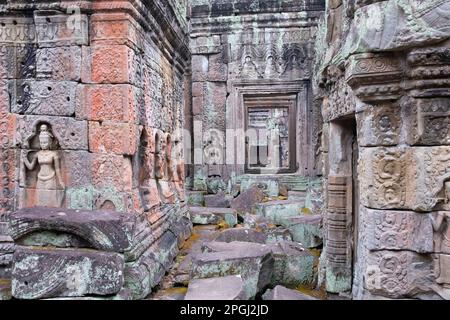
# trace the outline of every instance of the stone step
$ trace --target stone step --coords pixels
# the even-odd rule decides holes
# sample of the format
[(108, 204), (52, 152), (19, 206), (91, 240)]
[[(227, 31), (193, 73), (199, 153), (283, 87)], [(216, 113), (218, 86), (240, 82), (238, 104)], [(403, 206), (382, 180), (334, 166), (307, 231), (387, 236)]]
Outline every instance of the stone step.
[(219, 208), (197, 207), (190, 207), (189, 210), (191, 216), (191, 220), (193, 224), (207, 225), (212, 224), (218, 224), (224, 220), (231, 228), (237, 224), (237, 215), (235, 210), (230, 208)]
[(296, 290), (289, 289), (285, 287), (278, 285), (273, 289), (270, 289), (266, 291), (266, 292), (262, 297), (263, 300), (318, 300), (317, 298), (304, 294)]
[(190, 281), (185, 300), (242, 300), (246, 298), (245, 291), (244, 282), (241, 276), (237, 275), (233, 275), (231, 276), (219, 277), (204, 279), (197, 279)]
[(287, 218), (288, 229), (294, 241), (301, 243), (304, 247), (309, 248), (317, 248), (323, 244), (322, 215), (306, 215), (302, 216), (296, 217), (291, 217)]
[(204, 191), (186, 191), (186, 201), (188, 205), (197, 206), (204, 206), (205, 199), (204, 197), (206, 192)]
[(235, 275), (240, 275), (244, 281), (245, 293), (245, 299), (252, 299), (268, 285), (270, 284), (272, 276), (272, 271), (274, 267), (274, 260), (270, 248), (260, 245), (246, 242), (244, 246), (235, 247), (233, 243), (229, 244), (222, 242), (214, 242), (223, 245), (227, 245), (231, 248), (227, 251), (215, 252), (209, 252), (193, 256), (191, 274), (190, 272), (191, 279), (199, 279), (219, 277)]

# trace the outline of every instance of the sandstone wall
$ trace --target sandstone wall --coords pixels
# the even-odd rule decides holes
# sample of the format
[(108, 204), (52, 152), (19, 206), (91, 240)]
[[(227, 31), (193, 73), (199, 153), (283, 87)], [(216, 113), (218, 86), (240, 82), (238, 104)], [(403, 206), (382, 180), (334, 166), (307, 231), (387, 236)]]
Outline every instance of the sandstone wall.
[[(315, 84), (316, 101), (321, 104), (324, 121), (324, 162), (325, 174), (328, 178), (328, 231), (325, 279), (329, 292), (343, 292), (353, 290), (353, 297), (358, 299), (373, 298), (401, 298), (448, 299), (449, 276), (448, 223), (450, 194), (449, 189), (449, 73), (450, 3), (444, 0), (428, 1), (404, 0), (374, 1), (329, 0), (316, 45)], [(351, 160), (342, 156), (342, 150), (349, 150), (353, 127), (358, 146), (357, 169), (352, 168)], [(336, 193), (335, 182), (340, 179), (347, 181), (347, 192)], [(351, 189), (351, 184), (358, 180), (359, 190)]]

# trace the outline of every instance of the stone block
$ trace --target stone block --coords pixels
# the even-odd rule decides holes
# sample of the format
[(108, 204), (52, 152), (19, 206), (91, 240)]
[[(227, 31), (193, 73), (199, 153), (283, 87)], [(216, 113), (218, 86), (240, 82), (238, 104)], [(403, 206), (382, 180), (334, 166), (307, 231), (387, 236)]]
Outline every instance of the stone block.
[(241, 277), (237, 275), (220, 277), (205, 279), (196, 279), (191, 281), (186, 295), (184, 300), (201, 300), (199, 301), (208, 300), (244, 300), (245, 296), (244, 283)]
[(375, 210), (364, 208), (361, 212), (364, 223), (363, 230), (365, 237), (365, 245), (370, 251), (391, 250), (403, 250), (414, 251), (418, 253), (432, 253), (434, 249), (433, 240), (433, 235), (432, 216), (429, 214), (422, 214), (409, 211), (389, 211)]
[(190, 207), (189, 209), (191, 220), (193, 224), (199, 224), (203, 225), (210, 224), (218, 224), (224, 220), (231, 228), (237, 224), (237, 215), (234, 209), (228, 208), (218, 208), (196, 207)]
[(207, 56), (199, 55), (193, 55), (192, 58), (192, 80), (195, 82), (202, 81), (206, 81), (208, 76), (208, 58)]
[(281, 284), (290, 287), (307, 286), (313, 288), (316, 284), (316, 275), (314, 270), (318, 263), (318, 259), (302, 246), (295, 242), (283, 241), (278, 242), (278, 243), (271, 245), (272, 252), (274, 259), (274, 268), (272, 280), (272, 285)]
[(27, 44), (3, 45), (0, 48), (0, 77), (3, 79), (23, 79), (34, 78), (36, 75), (36, 54), (37, 50), (35, 45), (31, 43)]
[(76, 13), (68, 15), (60, 14), (56, 11), (43, 11), (35, 15), (34, 19), (36, 27), (37, 41), (40, 47), (70, 46), (73, 45), (89, 45), (88, 19), (88, 15)]
[(245, 292), (245, 299), (252, 299), (270, 283), (272, 272), (274, 262), (269, 248), (259, 247), (251, 247), (247, 245), (246, 247), (235, 248), (229, 251), (205, 253), (196, 255), (192, 257), (191, 279), (200, 279), (216, 277), (220, 277), (234, 275), (241, 275), (244, 282)]
[(304, 247), (309, 248), (315, 248), (320, 246), (323, 242), (322, 219), (322, 215), (304, 215), (306, 216), (295, 217), (291, 217), (287, 219), (289, 227), (288, 227), (294, 241), (301, 243)]
[(271, 201), (264, 203), (260, 203), (255, 206), (255, 210), (256, 214), (264, 217), (273, 223), (278, 225), (289, 226), (288, 219), (292, 217), (297, 217), (303, 215), (302, 210), (304, 205), (295, 201), (283, 200), (277, 200), (275, 201)]
[(108, 154), (92, 154), (92, 165), (91, 169), (92, 175), (92, 185), (98, 189), (110, 189), (120, 191), (132, 191), (132, 165), (130, 159), (124, 156)]
[(17, 247), (14, 256), (14, 262), (12, 274), (12, 294), (15, 299), (34, 299), (60, 297), (81, 297), (87, 295), (111, 295), (119, 292), (123, 284), (124, 260), (118, 253), (109, 253), (85, 249), (66, 249)]
[(48, 80), (71, 81), (80, 81), (81, 76), (82, 56), (80, 47), (76, 46), (71, 46), (69, 47), (41, 48), (37, 49), (36, 58), (36, 75), (39, 80)]
[(273, 289), (265, 291), (267, 292), (262, 296), (263, 300), (317, 300), (317, 299), (311, 296), (309, 296), (300, 292), (300, 291), (289, 289), (285, 287), (278, 285)]
[(1, 117), (0, 120), (0, 148), (4, 149), (13, 148), (14, 146), (14, 138), (16, 134), (15, 129), (16, 131), (17, 116), (13, 114), (8, 113)]
[(79, 102), (76, 107), (76, 118), (79, 119), (95, 121), (110, 121), (132, 123), (138, 124), (138, 109), (135, 91), (132, 86), (126, 84), (102, 85), (82, 85), (80, 88), (80, 97)]
[[(74, 236), (86, 247), (104, 251), (125, 252), (131, 245), (134, 222), (134, 216), (130, 214), (126, 214), (112, 211), (94, 211), (53, 208), (36, 207), (23, 209), (16, 212), (11, 215), (9, 227), (11, 236), (16, 241), (27, 241), (27, 245), (42, 245), (42, 243), (31, 243), (25, 238), (45, 230), (51, 232), (47, 234), (47, 241), (49, 245), (57, 246), (58, 242), (66, 234), (70, 236)], [(58, 234), (63, 232), (63, 236)]]
[(31, 17), (2, 17), (2, 22), (3, 24), (0, 30), (0, 43), (3, 45), (26, 45), (35, 43), (37, 39), (36, 32), (36, 27), (34, 23), (34, 19)]
[(15, 80), (10, 81), (11, 107), (11, 111), (15, 113), (30, 115), (68, 116), (73, 116), (75, 113), (75, 108), (78, 97), (78, 85), (76, 82), (64, 81), (55, 81)]
[(48, 123), (51, 127), (52, 133), (58, 142), (59, 146), (62, 150), (88, 150), (88, 129), (87, 122), (83, 121), (78, 121), (72, 118), (67, 117), (35, 116), (30, 115), (28, 116), (19, 116), (17, 122), (18, 126), (17, 131), (21, 133), (19, 136), (19, 142), (23, 148), (27, 148), (38, 149), (39, 147), (36, 141), (30, 140), (34, 135), (37, 130), (40, 123)]
[(204, 198), (205, 192), (203, 191), (186, 191), (186, 196), (187, 200), (186, 201), (188, 205), (197, 206), (203, 206), (204, 204)]
[(365, 263), (363, 267), (364, 277), (364, 288), (373, 294), (390, 298), (412, 298), (417, 295), (423, 293), (431, 292), (437, 287), (433, 269), (433, 258), (429, 255), (418, 254), (413, 252), (403, 251), (386, 251), (368, 252), (365, 255)]
[(0, 279), (0, 301), (5, 300), (9, 300), (12, 298), (11, 289), (11, 280), (9, 279)]
[(143, 47), (143, 37), (139, 27), (135, 20), (127, 13), (119, 12), (121, 13), (95, 13), (90, 17), (91, 27), (91, 36), (90, 40), (92, 44), (113, 45), (126, 45), (132, 48), (139, 49)]
[(126, 155), (133, 155), (137, 152), (139, 135), (139, 127), (134, 124), (120, 123), (108, 122), (106, 121), (101, 123), (99, 122), (89, 121), (89, 150), (94, 153), (111, 153)]

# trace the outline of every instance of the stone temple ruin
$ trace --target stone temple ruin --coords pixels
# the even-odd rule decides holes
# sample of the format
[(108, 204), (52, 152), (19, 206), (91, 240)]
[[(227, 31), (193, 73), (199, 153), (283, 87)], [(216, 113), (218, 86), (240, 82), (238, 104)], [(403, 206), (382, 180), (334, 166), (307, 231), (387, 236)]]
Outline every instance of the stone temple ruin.
[(421, 299), (450, 300), (450, 1), (446, 0), (91, 0), (0, 0), (0, 300), (7, 299), (173, 299), (202, 300)]

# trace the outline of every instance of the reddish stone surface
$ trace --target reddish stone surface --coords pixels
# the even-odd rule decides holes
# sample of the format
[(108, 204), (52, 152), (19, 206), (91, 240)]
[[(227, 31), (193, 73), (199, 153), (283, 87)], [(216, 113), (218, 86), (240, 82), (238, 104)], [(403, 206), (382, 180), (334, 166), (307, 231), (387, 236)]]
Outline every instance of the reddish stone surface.
[(135, 154), (137, 150), (138, 138), (138, 126), (133, 124), (104, 122), (101, 123), (97, 122), (89, 122), (89, 151), (96, 153), (106, 153), (110, 152), (118, 154), (131, 155)]
[(91, 43), (98, 44), (123, 44), (131, 46), (141, 45), (142, 37), (139, 28), (133, 18), (128, 13), (96, 13), (91, 16)]

